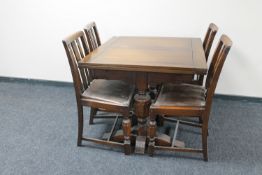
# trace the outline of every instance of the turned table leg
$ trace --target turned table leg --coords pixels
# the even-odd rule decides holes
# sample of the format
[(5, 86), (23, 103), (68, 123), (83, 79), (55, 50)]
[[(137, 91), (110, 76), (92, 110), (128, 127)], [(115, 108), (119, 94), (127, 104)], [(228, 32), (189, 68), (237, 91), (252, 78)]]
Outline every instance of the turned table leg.
[(122, 124), (124, 139), (124, 151), (126, 155), (129, 155), (131, 152), (131, 144), (130, 140), (131, 132), (131, 122), (129, 118), (128, 117), (124, 117), (123, 122), (122, 120)]
[(134, 98), (135, 100), (135, 114), (137, 118), (138, 124), (138, 132), (137, 130), (138, 136), (146, 136), (147, 132), (146, 126), (147, 122), (147, 120), (149, 113), (150, 100), (150, 96), (145, 94), (136, 94)]
[(156, 135), (156, 120), (155, 122), (156, 117), (153, 115), (149, 117), (151, 118), (150, 119), (148, 129), (149, 142), (148, 147), (148, 152), (150, 156), (153, 156), (154, 152), (155, 143)]
[(146, 141), (147, 135), (147, 120), (149, 113), (149, 109), (151, 101), (151, 100), (150, 96), (145, 92), (147, 92), (148, 84), (147, 77), (147, 73), (140, 72), (142, 73), (137, 73), (136, 78), (136, 85), (138, 92), (135, 96), (134, 98), (135, 104), (134, 102), (135, 114), (137, 118), (138, 124), (138, 125), (136, 141), (136, 145), (135, 152), (138, 153), (144, 154), (145, 150)]

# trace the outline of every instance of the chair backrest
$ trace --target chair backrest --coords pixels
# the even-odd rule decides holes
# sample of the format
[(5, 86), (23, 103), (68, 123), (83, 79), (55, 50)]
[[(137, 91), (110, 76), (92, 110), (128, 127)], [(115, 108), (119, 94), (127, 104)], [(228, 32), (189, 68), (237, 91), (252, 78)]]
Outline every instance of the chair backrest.
[(81, 93), (88, 87), (90, 81), (88, 73), (89, 74), (87, 69), (79, 69), (78, 66), (78, 62), (83, 59), (83, 57), (90, 53), (85, 37), (85, 36), (83, 31), (79, 31), (69, 36), (62, 41), (63, 44), (67, 55), (73, 79), (77, 100), (77, 102), (80, 97)]
[(229, 52), (232, 45), (232, 41), (231, 40), (228, 36), (224, 35), (222, 35), (220, 39), (214, 54), (208, 72), (205, 86), (207, 90), (206, 99), (206, 104), (209, 111), (211, 106), (213, 96), (215, 91), (220, 74), (226, 58)]
[(218, 30), (218, 28), (215, 24), (211, 23), (209, 26), (204, 39), (203, 44), (203, 48), (205, 53), (206, 59), (207, 62), (209, 55), (212, 44), (214, 40), (214, 38)]
[(96, 22), (92, 22), (88, 24), (84, 27), (84, 31), (89, 45), (90, 51), (92, 51), (99, 47), (101, 44), (100, 38), (98, 32), (97, 27), (95, 23)]

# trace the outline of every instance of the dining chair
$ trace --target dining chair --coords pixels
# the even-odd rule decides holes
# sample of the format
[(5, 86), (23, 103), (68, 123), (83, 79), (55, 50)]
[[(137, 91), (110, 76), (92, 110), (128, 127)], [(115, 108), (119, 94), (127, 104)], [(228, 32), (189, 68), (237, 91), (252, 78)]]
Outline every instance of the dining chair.
[[(232, 45), (232, 41), (225, 35), (222, 35), (216, 49), (211, 63), (208, 72), (206, 81), (205, 86), (188, 84), (167, 84), (163, 85), (161, 89), (158, 97), (155, 103), (151, 105), (150, 110), (150, 120), (148, 129), (149, 137), (149, 153), (152, 157), (155, 149), (169, 150), (171, 151), (194, 152), (203, 153), (203, 157), (206, 162), (208, 159), (207, 145), (208, 125), (209, 117), (211, 109), (212, 101), (218, 80), (225, 60)], [(201, 117), (203, 122), (204, 123), (193, 123), (180, 120), (174, 120), (176, 123), (176, 127), (172, 141), (172, 144), (169, 146), (161, 146), (155, 145), (156, 139), (156, 122), (155, 120), (157, 115), (163, 115), (167, 118), (176, 116), (180, 118), (183, 117)], [(176, 136), (177, 134), (179, 123), (198, 127), (202, 129), (202, 149), (189, 148), (183, 147), (175, 147)]]
[[(205, 54), (206, 62), (208, 61), (209, 54), (215, 37), (217, 33), (218, 29), (218, 28), (214, 23), (210, 23), (207, 30), (206, 34), (203, 41), (203, 49)], [(190, 83), (198, 85), (203, 85), (204, 77), (204, 75), (201, 75), (196, 74), (192, 75), (192, 82), (190, 82)], [(150, 93), (152, 97), (156, 97), (159, 92), (159, 88), (151, 87), (150, 88)], [(157, 117), (158, 125), (160, 126), (164, 124), (164, 116), (159, 116)], [(199, 122), (201, 123), (202, 122), (201, 118), (199, 118)], [(160, 87), (159, 85), (158, 87)]]
[[(97, 27), (95, 22), (91, 22), (84, 27), (84, 32), (87, 40), (88, 46), (88, 47), (91, 52), (96, 49), (101, 45), (101, 41), (99, 35)], [(93, 124), (95, 118), (99, 118), (102, 116), (96, 115), (98, 111), (100, 111), (103, 109), (99, 109), (93, 108), (91, 106), (90, 111), (90, 117), (89, 124)], [(90, 75), (90, 81), (92, 81), (92, 77)]]
[(208, 60), (209, 55), (213, 42), (215, 37), (218, 30), (218, 28), (214, 23), (210, 23), (210, 24), (207, 30), (205, 37), (203, 41), (203, 48), (205, 53), (206, 59), (207, 62)]
[[(205, 37), (203, 41), (203, 49), (205, 54), (206, 62), (208, 62), (209, 54), (215, 37), (217, 33), (218, 29), (217, 25), (213, 24), (215, 23), (210, 23), (206, 33)], [(192, 82), (193, 84), (202, 85), (203, 85), (203, 83), (205, 75), (197, 75), (193, 76), (196, 77)], [(200, 119), (199, 117), (199, 122), (202, 123), (201, 117)]]
[[(78, 113), (78, 134), (77, 145), (80, 146), (82, 142), (82, 140), (94, 142), (107, 145), (124, 147), (125, 154), (130, 154), (131, 149), (130, 145), (131, 123), (129, 116), (131, 102), (133, 97), (134, 90), (135, 90), (134, 86), (127, 84), (122, 81), (118, 80), (111, 80), (95, 79), (89, 82), (88, 74), (85, 73), (86, 69), (80, 69), (78, 66), (78, 62), (82, 60), (84, 56), (85, 56), (91, 53), (87, 46), (87, 42), (84, 35), (84, 31), (79, 31), (69, 36), (62, 41), (68, 58), (69, 63), (74, 84)], [(88, 137), (83, 136), (84, 119), (83, 112), (83, 107), (85, 106), (90, 107), (96, 109), (103, 109), (104, 111), (117, 113), (123, 115), (122, 126), (124, 138), (124, 143), (120, 143), (111, 141), (111, 139), (118, 117), (116, 117), (115, 121), (112, 128), (109, 136), (107, 140), (99, 139)]]
[(84, 27), (84, 31), (88, 42), (90, 47), (89, 46), (90, 50), (91, 51), (92, 51), (99, 47), (101, 44), (100, 38), (99, 35), (96, 24), (95, 22), (92, 22), (88, 24)]
[[(218, 28), (214, 23), (210, 23), (205, 36), (204, 39), (203, 44), (203, 48), (205, 55), (206, 61), (208, 61), (209, 54), (215, 37), (218, 30)], [(192, 84), (203, 85), (204, 77), (204, 75), (202, 75), (194, 74), (196, 75), (192, 75)], [(159, 85), (152, 85), (154, 86), (149, 85), (149, 93), (152, 98), (154, 98), (158, 95), (159, 91), (159, 87), (162, 87)], [(163, 123), (163, 120), (161, 116), (158, 119), (162, 121), (159, 123)]]
[[(213, 42), (218, 30), (218, 28), (214, 23), (210, 23), (210, 24), (207, 30), (205, 37), (203, 41), (203, 49), (205, 54), (206, 62), (208, 62), (209, 55)], [(204, 77), (204, 75), (196, 75), (193, 77), (197, 77), (194, 80), (194, 84), (203, 85)]]

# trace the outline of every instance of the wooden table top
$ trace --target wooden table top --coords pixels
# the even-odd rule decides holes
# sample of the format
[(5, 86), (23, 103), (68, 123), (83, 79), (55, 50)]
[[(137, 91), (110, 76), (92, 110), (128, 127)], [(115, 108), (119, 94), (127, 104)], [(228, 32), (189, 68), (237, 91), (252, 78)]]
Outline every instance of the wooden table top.
[(200, 38), (185, 38), (163, 37), (114, 37), (108, 41), (90, 54), (86, 56), (83, 60), (79, 62), (79, 66), (94, 69), (114, 70), (135, 71), (151, 72), (164, 73), (174, 73), (193, 74), (191, 73), (205, 74), (207, 70), (207, 66), (205, 56), (202, 45), (202, 42)]

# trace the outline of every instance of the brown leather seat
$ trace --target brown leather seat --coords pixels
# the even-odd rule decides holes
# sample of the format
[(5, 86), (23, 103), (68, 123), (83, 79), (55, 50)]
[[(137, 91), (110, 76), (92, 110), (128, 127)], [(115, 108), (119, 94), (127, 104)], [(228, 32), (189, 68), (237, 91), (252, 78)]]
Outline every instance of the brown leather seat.
[(167, 84), (162, 87), (159, 96), (156, 101), (151, 107), (152, 108), (159, 106), (205, 106), (205, 93), (206, 91), (204, 87), (196, 85), (188, 84)]
[(120, 106), (129, 106), (132, 99), (132, 95), (135, 89), (133, 85), (130, 85), (122, 81), (118, 80), (110, 80), (96, 79), (91, 82), (91, 83), (89, 87), (83, 92), (82, 97), (83, 98), (91, 99), (105, 102), (106, 103), (113, 103)]

